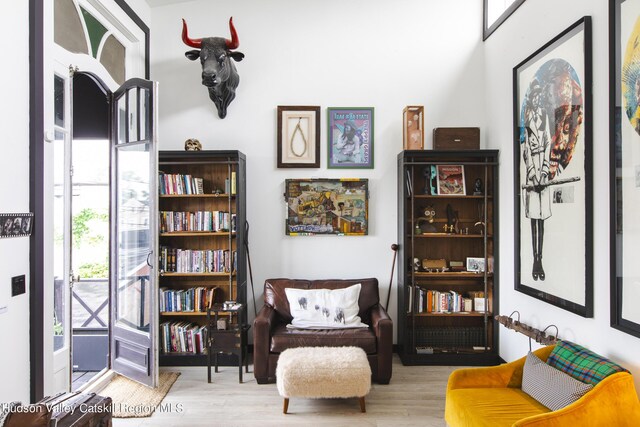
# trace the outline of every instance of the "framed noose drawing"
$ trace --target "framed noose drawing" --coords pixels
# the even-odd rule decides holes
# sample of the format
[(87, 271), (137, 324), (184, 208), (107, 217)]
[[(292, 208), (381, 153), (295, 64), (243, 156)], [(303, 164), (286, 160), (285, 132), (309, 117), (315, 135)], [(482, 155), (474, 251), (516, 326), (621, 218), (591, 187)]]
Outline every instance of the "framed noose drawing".
[(320, 168), (320, 106), (278, 106), (277, 111), (277, 168)]

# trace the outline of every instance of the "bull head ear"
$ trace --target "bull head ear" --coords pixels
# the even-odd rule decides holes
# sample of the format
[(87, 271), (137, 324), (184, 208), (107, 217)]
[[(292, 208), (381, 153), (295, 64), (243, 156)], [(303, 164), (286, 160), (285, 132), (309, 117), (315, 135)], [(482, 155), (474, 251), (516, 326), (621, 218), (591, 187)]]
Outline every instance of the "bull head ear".
[(189, 59), (193, 61), (197, 60), (200, 56), (200, 50), (193, 50), (185, 52), (185, 56)]
[(229, 51), (228, 54), (228, 56), (235, 60), (237, 62), (241, 61), (244, 57), (245, 56), (243, 53), (239, 52), (235, 52)]

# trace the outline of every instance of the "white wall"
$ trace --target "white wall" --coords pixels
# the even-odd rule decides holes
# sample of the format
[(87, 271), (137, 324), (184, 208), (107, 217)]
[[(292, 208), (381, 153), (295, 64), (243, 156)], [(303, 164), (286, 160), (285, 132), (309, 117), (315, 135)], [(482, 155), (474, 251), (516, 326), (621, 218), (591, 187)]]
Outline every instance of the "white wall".
[[(484, 84), (481, 33), (481, 3), (464, 0), (446, 1), (345, 1), (246, 0), (237, 2), (199, 1), (152, 8), (151, 78), (160, 82), (160, 149), (183, 149), (185, 139), (195, 137), (202, 142), (205, 149), (237, 149), (247, 154), (248, 182), (248, 219), (251, 225), (250, 248), (257, 302), (260, 308), (264, 280), (271, 277), (318, 278), (344, 278), (377, 277), (381, 285), (381, 300), (386, 301), (392, 258), (391, 244), (397, 241), (396, 155), (402, 150), (402, 110), (407, 105), (425, 105), (426, 144), (431, 147), (431, 129), (440, 126), (484, 126)], [(284, 179), (310, 177), (357, 177), (370, 179), (369, 237), (289, 237), (284, 235)], [(240, 80), (237, 97), (231, 104), (226, 118), (221, 120), (200, 81), (201, 64), (185, 59), (184, 52), (191, 49), (181, 42), (181, 17), (187, 19), (190, 37), (229, 36), (227, 20), (233, 17), (245, 59), (237, 64)], [(375, 107), (374, 142), (375, 170), (327, 170), (326, 107)], [(276, 169), (276, 109), (278, 105), (321, 105), (321, 169)], [(389, 312), (396, 319), (395, 276)]]
[[(2, 153), (0, 161), (0, 213), (20, 213), (29, 211), (29, 72), (28, 1), (3, 2), (1, 9), (6, 22), (16, 24), (0, 26), (0, 50), (6, 58), (10, 58), (10, 66), (0, 67), (0, 81), (10, 83), (4, 85), (2, 99), (0, 103), (0, 124), (3, 130)], [(29, 239), (25, 237), (0, 239), (0, 307), (8, 306), (8, 311), (4, 314), (0, 314), (0, 342), (4, 343), (5, 351), (0, 351), (0, 375), (3, 385), (0, 389), (0, 403), (18, 400), (29, 402), (29, 380), (30, 374), (29, 357)], [(27, 294), (11, 297), (11, 277), (26, 274)]]
[[(640, 383), (640, 340), (610, 327), (609, 264), (609, 133), (608, 13), (608, 2), (573, 0), (560, 2), (552, 0), (527, 1), (499, 28), (485, 41), (487, 126), (485, 134), (488, 147), (501, 148), (500, 189), (500, 208), (501, 222), (500, 305), (502, 315), (517, 310), (522, 314), (521, 320), (537, 328), (552, 324), (558, 325), (560, 337), (577, 342), (629, 368), (635, 375), (637, 388)], [(513, 262), (514, 192), (513, 177), (512, 68), (584, 15), (592, 15), (593, 43), (593, 180), (594, 220), (593, 235), (594, 257), (594, 318), (587, 319), (532, 298), (513, 289), (514, 275)], [(528, 340), (519, 334), (501, 328), (501, 356), (507, 361), (523, 356), (528, 349)]]

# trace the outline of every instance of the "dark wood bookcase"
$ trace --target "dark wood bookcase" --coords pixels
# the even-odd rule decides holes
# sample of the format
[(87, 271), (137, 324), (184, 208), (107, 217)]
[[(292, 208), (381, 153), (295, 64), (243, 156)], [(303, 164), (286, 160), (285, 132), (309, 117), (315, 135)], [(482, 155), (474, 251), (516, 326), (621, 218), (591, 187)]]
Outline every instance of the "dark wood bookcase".
[[(398, 331), (397, 335), (400, 358), (405, 365), (489, 365), (499, 363), (498, 348), (498, 324), (493, 317), (498, 311), (498, 168), (499, 152), (495, 150), (446, 151), (442, 150), (409, 150), (398, 154), (398, 240), (399, 244), (398, 285)], [(446, 192), (443, 183), (440, 191), (435, 174), (451, 165), (464, 173), (464, 187), (459, 175), (448, 182), (456, 194), (437, 194)], [(476, 258), (468, 261), (471, 272), (467, 270), (467, 258)], [(428, 221), (434, 211), (435, 215), (433, 222)]]
[[(207, 289), (216, 288), (216, 303), (233, 300), (246, 305), (247, 296), (245, 232), (246, 212), (246, 159), (244, 154), (238, 151), (158, 151), (159, 181), (158, 209), (159, 221), (159, 289), (182, 291), (199, 287)], [(181, 230), (167, 231), (163, 224), (163, 212), (188, 212), (192, 213), (211, 212), (228, 213), (228, 226), (213, 230), (201, 230), (191, 226), (180, 226)], [(180, 268), (172, 267), (167, 268), (167, 262), (173, 265), (176, 261), (171, 254), (176, 249), (197, 251), (199, 256), (204, 253), (199, 251), (215, 251), (229, 258), (226, 266), (219, 269), (202, 268), (207, 263), (200, 260), (199, 267), (195, 261)], [(159, 327), (160, 366), (208, 365), (207, 353), (196, 354), (176, 352), (165, 352), (162, 345), (163, 329)], [(192, 194), (195, 190), (181, 192), (191, 194), (162, 194), (164, 175), (185, 176), (202, 179), (202, 194)], [(207, 310), (205, 306), (199, 311), (171, 311), (166, 308), (159, 313), (161, 326), (164, 322), (187, 322), (201, 326), (207, 325)], [(246, 323), (246, 310), (239, 312), (218, 313), (229, 318), (229, 328)], [(233, 364), (232, 360), (221, 359), (221, 364)], [(160, 291), (159, 300), (163, 297)], [(186, 179), (182, 179), (184, 187)]]

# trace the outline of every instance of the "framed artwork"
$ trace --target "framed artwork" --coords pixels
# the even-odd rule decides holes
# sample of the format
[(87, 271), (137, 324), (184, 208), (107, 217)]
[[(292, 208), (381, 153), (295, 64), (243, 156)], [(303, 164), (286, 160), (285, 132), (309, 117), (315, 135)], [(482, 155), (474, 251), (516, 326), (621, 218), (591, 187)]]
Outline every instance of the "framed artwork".
[(277, 111), (277, 168), (320, 168), (320, 106), (278, 106)]
[(403, 150), (420, 150), (424, 149), (424, 106), (406, 106), (403, 111)]
[(512, 14), (523, 4), (525, 0), (483, 0), (483, 40), (485, 40)]
[(285, 200), (287, 204), (287, 214), (285, 231), (287, 235), (295, 236), (306, 235), (368, 235), (368, 179), (286, 179), (285, 184)]
[(373, 145), (374, 141), (374, 108), (328, 108), (328, 168), (342, 168), (347, 169), (360, 168), (365, 169), (374, 167)]
[(640, 47), (637, 42), (640, 32), (640, 0), (610, 0), (610, 186), (610, 217), (611, 327), (640, 338), (640, 308), (637, 303), (640, 299), (640, 265), (637, 261), (637, 255), (640, 248), (640, 231), (637, 226), (638, 209), (640, 205)]
[(592, 180), (591, 41), (591, 19), (586, 15), (539, 49), (513, 69), (514, 99), (514, 141), (515, 231), (515, 289), (528, 295), (585, 317), (593, 316)]
[(31, 235), (33, 224), (33, 213), (18, 213), (14, 214), (0, 214), (0, 238), (21, 237), (26, 237)]

